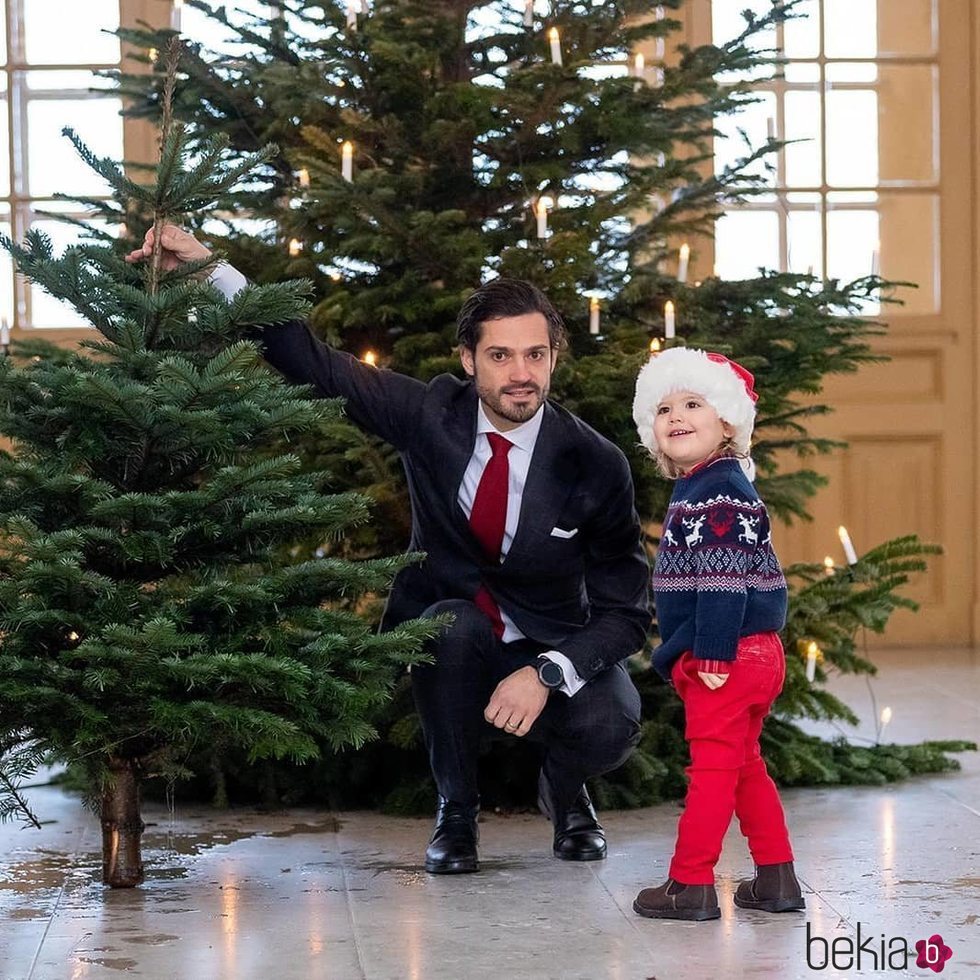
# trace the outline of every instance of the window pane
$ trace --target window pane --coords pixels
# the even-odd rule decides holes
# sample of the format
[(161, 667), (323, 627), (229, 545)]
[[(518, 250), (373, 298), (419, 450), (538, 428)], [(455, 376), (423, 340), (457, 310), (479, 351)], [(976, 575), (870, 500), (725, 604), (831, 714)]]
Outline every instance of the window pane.
[(826, 65), (825, 73), (827, 81), (832, 83), (847, 82), (873, 82), (877, 80), (879, 67), (877, 63), (859, 62), (831, 62)]
[(821, 165), (820, 97), (817, 92), (786, 92), (785, 101), (785, 139), (790, 140), (801, 140), (784, 147), (787, 186), (805, 186), (818, 187), (822, 185)]
[(936, 52), (938, 38), (938, 17), (936, 0), (902, 0), (901, 4), (893, 0), (883, 0), (878, 7), (878, 44), (880, 53), (891, 55), (929, 55)]
[[(830, 209), (827, 218), (827, 274), (829, 278), (850, 281), (879, 271), (880, 263), (879, 217), (877, 211), (835, 211)], [(865, 302), (859, 312), (870, 316), (877, 315), (881, 308), (876, 301)]]
[(783, 66), (784, 79), (787, 83), (798, 84), (820, 83), (820, 66), (815, 63), (800, 63), (794, 62)]
[(87, 0), (83, 2), (67, 3), (63, 0), (30, 0), (24, 5), (24, 17), (27, 62), (49, 64), (106, 64), (119, 63), (120, 49), (118, 38), (108, 32), (119, 28), (119, 0)]
[(877, 0), (824, 0), (824, 39), (826, 56), (833, 58), (868, 58), (877, 56)]
[[(9, 324), (13, 324), (14, 314), (13, 283), (13, 264), (9, 253), (4, 249), (0, 249), (0, 316), (6, 318)], [(11, 235), (11, 227), (8, 221), (0, 222), (0, 233), (7, 236)]]
[(69, 123), (94, 154), (118, 159), (122, 157), (122, 124), (120, 99), (99, 99), (81, 100), (33, 101), (29, 103), (28, 122), (29, 185), (32, 196), (48, 196), (56, 192), (96, 195), (108, 193), (108, 185), (80, 159), (72, 145), (60, 132)]
[(779, 268), (778, 243), (779, 239), (777, 215), (772, 212), (730, 211), (715, 223), (715, 274), (723, 279), (735, 280), (758, 277), (760, 267)]
[[(803, 0), (794, 9), (794, 13), (806, 14), (804, 17), (794, 17), (785, 22), (783, 29), (785, 56), (789, 58), (814, 58), (819, 55), (820, 39), (819, 35), (820, 25), (818, 0)], [(742, 4), (733, 4), (734, 7)]]
[(879, 201), (879, 196), (877, 192), (870, 190), (864, 190), (860, 191), (828, 191), (827, 196), (828, 202), (834, 204), (875, 204)]
[[(89, 322), (83, 318), (70, 306), (56, 299), (32, 283), (30, 286), (32, 327), (69, 327), (92, 326)], [(66, 247), (76, 243), (84, 238), (84, 231), (76, 226), (45, 218), (42, 218), (33, 223), (32, 227), (46, 234), (51, 238), (55, 255), (60, 256)]]
[[(711, 7), (713, 43), (721, 45), (739, 36), (746, 29), (746, 20), (742, 15), (743, 11), (750, 11), (758, 17), (762, 17), (771, 10), (771, 3), (767, 0), (741, 0), (737, 3), (730, 0), (713, 0)], [(775, 28), (754, 36), (753, 47), (757, 49), (775, 49), (777, 40)], [(772, 70), (763, 66), (753, 72), (739, 73), (738, 78), (768, 77)], [(721, 81), (732, 81), (736, 76), (729, 74), (718, 75)]]
[[(234, 30), (227, 27), (198, 9), (185, 4), (181, 12), (180, 30), (184, 37), (201, 44), (211, 51), (227, 54), (239, 55), (247, 48), (240, 40)], [(212, 3), (210, 8), (215, 9), (224, 6), (232, 23), (237, 25), (250, 24), (249, 15), (268, 15), (270, 8), (267, 0), (237, 0), (233, 3)], [(297, 26), (294, 20), (293, 26)]]
[(831, 205), (827, 221), (828, 247), (828, 273), (830, 277), (848, 281), (871, 274), (877, 261), (876, 254), (880, 248), (879, 217), (877, 211), (847, 210), (834, 210)]
[(0, 196), (6, 196), (10, 194), (10, 181), (8, 111), (6, 97), (2, 97), (0, 101)]
[(879, 153), (881, 180), (895, 183), (930, 182), (938, 180), (939, 170), (938, 109), (938, 68), (930, 65), (884, 65), (881, 69), (881, 80), (878, 88), (881, 125)]
[(852, 186), (875, 185), (878, 181), (878, 119), (877, 96), (874, 91), (828, 91), (826, 98), (827, 124), (827, 183), (836, 186)]
[(818, 207), (810, 211), (790, 211), (787, 217), (788, 259), (789, 270), (798, 273), (808, 273), (823, 277), (822, 240), (821, 215)]
[(54, 70), (42, 70), (26, 72), (27, 86), (33, 91), (68, 90), (75, 90), (86, 91), (93, 88), (102, 89), (108, 89), (113, 87), (115, 83), (112, 79), (99, 77), (91, 71), (82, 69), (76, 71)]
[[(735, 163), (738, 159), (747, 155), (753, 150), (765, 144), (770, 127), (775, 125), (776, 109), (775, 94), (767, 92), (760, 92), (758, 102), (747, 106), (744, 110), (736, 114), (716, 119), (716, 125), (721, 136), (716, 138), (714, 143), (716, 173), (721, 173), (724, 168)], [(747, 170), (746, 174), (761, 175), (765, 173), (765, 164), (759, 160), (751, 169)], [(773, 180), (771, 175), (766, 182), (772, 184)]]

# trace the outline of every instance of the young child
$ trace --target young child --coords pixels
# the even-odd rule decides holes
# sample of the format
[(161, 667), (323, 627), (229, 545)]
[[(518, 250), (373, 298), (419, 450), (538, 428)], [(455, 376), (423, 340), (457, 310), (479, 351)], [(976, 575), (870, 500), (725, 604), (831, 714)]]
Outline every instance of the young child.
[(633, 412), (641, 440), (667, 477), (677, 480), (667, 513), (652, 577), (661, 644), (653, 655), (653, 667), (674, 685), (685, 707), (685, 737), (690, 747), (689, 787), (666, 883), (639, 891), (633, 910), (645, 917), (696, 920), (720, 917), (713, 873), (732, 814), (736, 814), (756, 865), (755, 878), (740, 882), (734, 900), (739, 907), (778, 912), (804, 908), (781, 802), (760, 753), (759, 738), (763, 723), (784, 683), (785, 659), (778, 633), (786, 621), (787, 585), (771, 544), (769, 516), (751, 481), (755, 471), (749, 453), (757, 397), (752, 373), (721, 355), (688, 348), (672, 348), (651, 359), (638, 376)]

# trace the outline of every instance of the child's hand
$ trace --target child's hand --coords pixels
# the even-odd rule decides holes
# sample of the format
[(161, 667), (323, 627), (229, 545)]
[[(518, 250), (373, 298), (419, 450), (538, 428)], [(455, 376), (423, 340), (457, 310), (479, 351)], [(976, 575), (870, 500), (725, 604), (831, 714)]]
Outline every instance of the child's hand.
[(728, 679), (729, 675), (727, 674), (711, 673), (698, 671), (698, 675), (702, 682), (710, 689), (714, 690), (718, 689), (724, 685)]

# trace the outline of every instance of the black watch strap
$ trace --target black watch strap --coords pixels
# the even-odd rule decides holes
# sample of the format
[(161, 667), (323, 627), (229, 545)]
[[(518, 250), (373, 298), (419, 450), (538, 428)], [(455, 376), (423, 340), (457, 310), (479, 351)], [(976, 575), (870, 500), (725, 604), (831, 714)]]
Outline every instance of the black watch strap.
[(541, 655), (536, 659), (536, 666), (539, 679), (544, 686), (552, 690), (560, 688), (564, 683), (564, 674), (559, 664), (545, 656)]

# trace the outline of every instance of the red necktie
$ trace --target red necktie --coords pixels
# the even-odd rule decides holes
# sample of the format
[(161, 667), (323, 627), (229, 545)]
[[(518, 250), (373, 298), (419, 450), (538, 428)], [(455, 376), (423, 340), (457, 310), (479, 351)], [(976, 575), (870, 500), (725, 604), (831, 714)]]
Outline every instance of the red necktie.
[[(487, 433), (493, 455), (484, 468), (473, 503), (470, 518), (470, 527), (490, 561), (498, 562), (506, 524), (509, 477), (508, 453), (513, 444), (498, 433)], [(494, 633), (499, 640), (503, 636), (504, 627), (499, 608), (485, 586), (481, 585), (480, 589), (474, 599), (475, 604), (491, 621)]]

